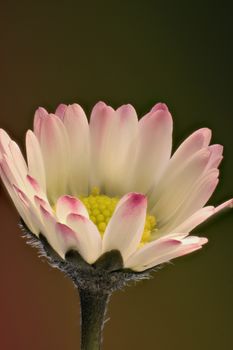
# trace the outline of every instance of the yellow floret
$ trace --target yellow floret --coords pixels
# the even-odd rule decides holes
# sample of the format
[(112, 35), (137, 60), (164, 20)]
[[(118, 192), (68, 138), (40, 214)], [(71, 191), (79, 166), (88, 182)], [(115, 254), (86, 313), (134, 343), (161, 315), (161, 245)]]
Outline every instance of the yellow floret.
[[(90, 219), (96, 224), (102, 236), (103, 236), (107, 225), (112, 216), (115, 209), (119, 201), (119, 197), (109, 197), (105, 195), (101, 195), (98, 187), (93, 187), (91, 194), (87, 197), (81, 197), (80, 199), (86, 207), (90, 215)], [(151, 233), (155, 228), (156, 224), (156, 220), (155, 216), (147, 214), (143, 233), (140, 245), (142, 247), (145, 243), (150, 241), (151, 237)]]

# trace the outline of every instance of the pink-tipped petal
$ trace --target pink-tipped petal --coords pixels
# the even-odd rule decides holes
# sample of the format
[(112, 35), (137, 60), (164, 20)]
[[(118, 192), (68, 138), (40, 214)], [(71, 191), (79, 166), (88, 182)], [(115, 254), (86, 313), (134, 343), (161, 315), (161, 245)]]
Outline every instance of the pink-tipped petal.
[[(140, 263), (137, 264), (136, 258), (134, 261), (134, 265), (128, 263), (127, 266), (138, 272), (151, 268), (169, 261), (177, 257), (185, 255), (200, 249), (202, 245), (206, 244), (208, 240), (206, 238), (195, 237), (191, 237), (191, 236), (180, 240), (180, 244), (170, 244), (170, 249), (165, 245), (166, 248), (163, 248), (161, 252), (158, 251), (155, 255), (153, 260), (153, 245), (148, 247), (145, 245), (144, 252), (144, 263), (142, 255), (140, 257)], [(149, 261), (148, 257), (152, 259), (148, 264), (148, 260)], [(141, 253), (139, 249), (138, 254)], [(162, 245), (162, 239), (160, 244)], [(147, 251), (148, 248), (148, 253)]]
[(27, 188), (31, 196), (34, 197), (34, 195), (37, 195), (41, 197), (42, 198), (47, 200), (47, 196), (46, 195), (42, 189), (40, 185), (37, 181), (37, 180), (32, 177), (33, 176), (27, 175), (26, 178), (27, 186), (28, 184)]
[(0, 160), (0, 176), (9, 194), (17, 209), (21, 216), (21, 211), (18, 198), (17, 197), (14, 188), (11, 183), (8, 176), (6, 174), (6, 170), (4, 167), (4, 161), (2, 160)]
[(48, 242), (55, 251), (63, 258), (64, 258), (64, 248), (58, 233), (56, 225), (57, 223), (55, 216), (47, 210), (45, 208), (43, 205), (40, 205), (41, 221), (41, 227), (40, 225), (41, 230), (41, 234), (44, 235)]
[(38, 140), (35, 135), (31, 130), (29, 130), (26, 135), (26, 148), (28, 165), (29, 171), (29, 175), (35, 178), (39, 183), (44, 191), (46, 191), (46, 183), (45, 174), (44, 163), (40, 146)]
[(86, 208), (80, 200), (74, 197), (67, 195), (65, 195), (60, 197), (57, 201), (56, 206), (56, 215), (59, 221), (63, 222), (67, 222), (66, 221), (67, 216), (71, 213), (79, 214), (85, 217), (89, 218), (89, 216), (88, 212)]
[(59, 250), (59, 254), (64, 260), (66, 253), (70, 250), (77, 250), (78, 242), (75, 232), (66, 225), (61, 223), (56, 223), (55, 225), (55, 229), (57, 237), (59, 244), (60, 252)]
[(13, 185), (14, 190), (16, 191), (20, 199), (25, 205), (26, 206), (28, 207), (30, 205), (30, 201), (26, 194), (20, 189), (15, 185)]
[(41, 206), (52, 215), (53, 214), (53, 210), (50, 205), (48, 201), (47, 200), (42, 198), (37, 195), (35, 195), (34, 198), (34, 202), (37, 209), (39, 210)]
[(19, 173), (12, 159), (12, 157), (9, 157), (5, 154), (4, 154), (1, 160), (1, 164), (2, 170), (4, 173), (10, 185), (16, 184), (15, 185), (21, 188), (25, 188), (25, 180)]
[(103, 252), (109, 251), (115, 249), (120, 251), (124, 260), (136, 250), (139, 243), (142, 235), (145, 222), (147, 205), (147, 200), (145, 196), (141, 194), (136, 193), (132, 193), (115, 211), (107, 226), (103, 239)]
[(23, 220), (24, 222), (27, 226), (29, 230), (37, 236), (38, 236), (40, 231), (39, 227), (40, 227), (38, 218), (33, 208), (32, 204), (30, 200), (24, 192), (20, 189), (17, 186), (13, 185), (13, 190), (16, 195), (16, 197), (13, 196), (14, 203), (17, 209), (20, 216)]
[(67, 220), (67, 225), (75, 232), (78, 242), (77, 249), (84, 259), (86, 261), (91, 264), (95, 262), (101, 254), (102, 246), (102, 240), (99, 232), (97, 228), (94, 223), (84, 216), (72, 213), (68, 215)]
[(231, 200), (228, 200), (223, 203), (215, 208), (215, 213), (219, 213), (221, 210), (229, 208), (233, 208), (233, 199), (229, 199)]
[(179, 240), (170, 238), (166, 240), (156, 240), (146, 244), (141, 248), (140, 248), (126, 260), (125, 267), (131, 268), (134, 269), (134, 267), (141, 266), (145, 266), (151, 263), (151, 261), (154, 261), (156, 256), (162, 256), (167, 253), (172, 251), (182, 244)]
[(6, 168), (4, 165), (5, 165), (5, 161), (4, 159), (0, 159), (0, 176), (5, 186), (13, 201), (14, 203), (15, 199), (14, 192), (15, 192), (13, 188), (13, 183), (11, 182), (9, 177), (6, 172), (7, 169)]
[[(51, 236), (52, 235), (55, 228), (55, 226), (54, 226), (56, 222), (55, 216), (44, 207), (44, 205), (40, 204), (40, 210), (44, 223), (45, 227), (47, 228), (46, 231), (47, 232), (41, 232), (44, 233), (51, 232)], [(50, 233), (47, 235), (50, 236)]]

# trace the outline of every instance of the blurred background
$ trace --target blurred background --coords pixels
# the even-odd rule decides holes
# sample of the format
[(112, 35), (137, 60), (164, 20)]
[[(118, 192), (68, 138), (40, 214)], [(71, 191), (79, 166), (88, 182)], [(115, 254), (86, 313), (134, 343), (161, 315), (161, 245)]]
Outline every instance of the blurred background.
[[(0, 14), (0, 103), (1, 107), (0, 124), (23, 148), (25, 131), (32, 126), (34, 110), (40, 105), (53, 111), (60, 102), (68, 103), (79, 102), (88, 113), (97, 101), (103, 100), (115, 107), (125, 103), (133, 103), (141, 117), (158, 101), (167, 103), (175, 119), (174, 148), (196, 128), (207, 126), (213, 129), (213, 142), (225, 145), (225, 156), (221, 169), (221, 182), (210, 203), (218, 204), (232, 196), (233, 146), (233, 125), (232, 94), (233, 76), (232, 9), (227, 1), (204, 2), (192, 1), (88, 1), (21, 1), (2, 2)], [(106, 325), (104, 336), (104, 349), (212, 350), (233, 348), (233, 305), (232, 301), (233, 285), (232, 269), (233, 263), (233, 214), (229, 211), (197, 229), (195, 232), (208, 237), (210, 242), (203, 250), (179, 259), (155, 274), (153, 278), (112, 296), (108, 314), (111, 319)], [(42, 350), (71, 350), (79, 348), (79, 300), (71, 282), (58, 271), (53, 269), (44, 261), (38, 258), (36, 250), (26, 245), (18, 226), (19, 218), (4, 189), (0, 184), (1, 249), (0, 268), (1, 283), (0, 294), (0, 348), (4, 350)]]

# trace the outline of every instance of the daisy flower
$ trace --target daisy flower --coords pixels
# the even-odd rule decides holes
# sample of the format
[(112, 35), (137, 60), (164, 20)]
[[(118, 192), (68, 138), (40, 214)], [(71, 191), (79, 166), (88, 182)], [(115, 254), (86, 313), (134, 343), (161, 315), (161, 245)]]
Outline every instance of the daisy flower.
[(83, 110), (78, 104), (68, 105), (60, 104), (53, 115), (42, 108), (38, 108), (35, 114), (33, 131), (29, 130), (26, 135), (26, 162), (18, 146), (4, 130), (0, 130), (0, 175), (20, 215), (25, 229), (54, 265), (67, 274), (79, 289), (82, 311), (82, 349), (99, 349), (106, 303), (112, 291), (121, 287), (129, 280), (145, 277), (143, 273), (156, 266), (199, 249), (207, 242), (207, 238), (189, 235), (194, 228), (224, 208), (233, 206), (231, 199), (216, 207), (209, 205), (205, 206), (218, 184), (219, 172), (218, 168), (222, 158), (223, 146), (216, 144), (210, 146), (211, 132), (208, 128), (199, 129), (189, 136), (172, 155), (172, 117), (166, 105), (161, 103), (156, 104), (151, 111), (139, 120), (132, 105), (124, 105), (115, 110), (101, 101), (93, 108), (89, 122)]
[(92, 110), (89, 124), (83, 109), (78, 105), (59, 105), (54, 114), (49, 114), (44, 108), (39, 108), (35, 114), (33, 131), (29, 130), (26, 135), (26, 143), (27, 163), (16, 143), (2, 129), (0, 133), (0, 166), (2, 179), (22, 219), (33, 234), (37, 236), (41, 233), (63, 260), (70, 249), (77, 250), (87, 263), (92, 264), (104, 253), (113, 250), (118, 250), (121, 254), (124, 267), (137, 271), (142, 271), (201, 248), (207, 239), (188, 235), (194, 228), (225, 207), (232, 205), (232, 199), (216, 207), (205, 205), (214, 191), (218, 183), (219, 172), (218, 167), (222, 159), (223, 146), (219, 145), (210, 145), (211, 131), (206, 128), (197, 130), (182, 143), (172, 156), (172, 117), (165, 104), (158, 103), (139, 122), (135, 109), (130, 105), (124, 105), (116, 110), (99, 101)]

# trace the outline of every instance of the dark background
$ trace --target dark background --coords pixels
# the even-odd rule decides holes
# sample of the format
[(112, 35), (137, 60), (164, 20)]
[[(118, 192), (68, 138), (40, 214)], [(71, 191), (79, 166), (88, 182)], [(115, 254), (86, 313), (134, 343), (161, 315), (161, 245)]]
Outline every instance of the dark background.
[[(22, 1), (2, 2), (0, 12), (0, 125), (23, 146), (25, 130), (32, 127), (33, 114), (38, 105), (52, 110), (61, 102), (69, 103), (78, 102), (89, 112), (94, 104), (100, 99), (116, 107), (124, 103), (133, 103), (140, 116), (160, 100), (167, 103), (175, 119), (174, 146), (178, 145), (186, 136), (197, 128), (207, 126), (214, 130), (213, 141), (225, 145), (225, 157), (221, 170), (221, 182), (210, 203), (217, 204), (232, 196), (233, 146), (232, 134), (233, 128), (232, 93), (233, 76), (232, 9), (229, 2), (223, 1), (200, 2), (194, 1), (89, 1), (85, 3), (80, 1)], [(198, 228), (196, 232), (208, 237), (210, 242), (203, 250), (186, 257), (179, 259), (156, 274), (154, 278), (115, 294), (112, 298), (108, 314), (112, 317), (105, 328), (104, 349), (214, 350), (233, 348), (233, 310), (232, 295), (233, 291), (232, 264), (233, 239), (232, 235), (233, 219), (232, 213), (228, 212)], [(79, 349), (79, 300), (71, 282), (38, 258), (35, 250), (26, 245), (17, 226), (19, 217), (4, 190), (0, 187), (1, 242), (0, 269), (1, 282), (0, 295), (0, 348), (4, 350), (23, 349), (68, 350)]]

